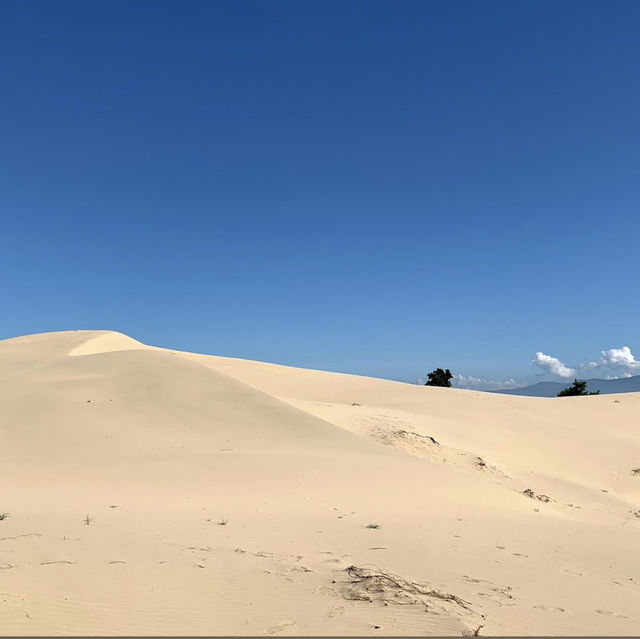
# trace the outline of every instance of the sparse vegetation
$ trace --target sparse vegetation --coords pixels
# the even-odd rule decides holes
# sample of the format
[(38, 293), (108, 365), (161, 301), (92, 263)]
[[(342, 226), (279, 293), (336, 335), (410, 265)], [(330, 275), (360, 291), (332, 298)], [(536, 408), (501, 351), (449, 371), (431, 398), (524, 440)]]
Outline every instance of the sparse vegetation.
[(427, 375), (428, 379), (425, 385), (430, 386), (447, 387), (451, 387), (451, 383), (450, 381), (453, 377), (453, 376), (449, 369), (443, 370), (442, 368), (438, 368)]
[(228, 521), (228, 519), (222, 519), (217, 522), (219, 524), (217, 525), (223, 526), (227, 525)]
[(535, 499), (540, 501), (544, 503), (548, 503), (554, 501), (548, 496), (544, 494), (535, 494), (534, 491), (528, 488), (521, 493), (523, 494), (531, 499)]
[(83, 520), (85, 525), (90, 525), (93, 523), (94, 519), (95, 518), (91, 517), (87, 514), (84, 520)]
[(0, 512), (0, 521), (6, 520), (10, 516), (9, 513), (5, 512)]
[(380, 525), (376, 523), (369, 523), (366, 527), (366, 528), (371, 529), (379, 529), (380, 527)]
[(575, 378), (573, 384), (557, 393), (557, 397), (575, 396), (598, 395), (601, 391), (589, 392), (587, 390), (587, 381), (581, 381)]
[(439, 446), (439, 443), (431, 436), (427, 435), (423, 435), (414, 432), (401, 429), (393, 432), (393, 435), (409, 440), (418, 438), (419, 439), (427, 440), (433, 444)]

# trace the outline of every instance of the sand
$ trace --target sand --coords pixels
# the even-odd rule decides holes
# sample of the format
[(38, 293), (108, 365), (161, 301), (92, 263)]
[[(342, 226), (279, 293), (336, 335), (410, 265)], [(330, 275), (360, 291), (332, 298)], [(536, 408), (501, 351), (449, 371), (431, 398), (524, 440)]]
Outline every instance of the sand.
[(640, 472), (640, 394), (544, 399), (437, 388), (154, 348), (110, 331), (71, 331), (14, 338), (0, 342), (0, 513), (9, 513), (0, 523), (0, 634), (459, 635), (581, 635), (633, 635), (640, 627)]

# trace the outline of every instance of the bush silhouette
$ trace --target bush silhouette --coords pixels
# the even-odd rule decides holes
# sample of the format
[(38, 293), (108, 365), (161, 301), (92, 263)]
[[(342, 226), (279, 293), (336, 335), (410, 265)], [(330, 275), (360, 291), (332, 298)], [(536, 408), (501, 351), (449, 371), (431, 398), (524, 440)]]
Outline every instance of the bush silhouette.
[(428, 372), (428, 380), (425, 385), (432, 386), (447, 387), (451, 387), (451, 380), (453, 376), (449, 369), (443, 370), (442, 368), (438, 368), (429, 374)]
[(580, 381), (574, 378), (573, 384), (557, 393), (558, 397), (574, 396), (597, 395), (601, 391), (589, 392), (587, 390), (587, 381)]

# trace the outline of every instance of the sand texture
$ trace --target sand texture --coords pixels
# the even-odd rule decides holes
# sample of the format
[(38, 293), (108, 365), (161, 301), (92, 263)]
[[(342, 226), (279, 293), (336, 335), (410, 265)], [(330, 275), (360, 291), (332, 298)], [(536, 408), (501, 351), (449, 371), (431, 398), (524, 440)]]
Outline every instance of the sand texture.
[(544, 399), (425, 387), (383, 380), (160, 349), (110, 331), (72, 331), (21, 337), (0, 341), (0, 634), (455, 635), (618, 635), (637, 635), (640, 629), (640, 394)]

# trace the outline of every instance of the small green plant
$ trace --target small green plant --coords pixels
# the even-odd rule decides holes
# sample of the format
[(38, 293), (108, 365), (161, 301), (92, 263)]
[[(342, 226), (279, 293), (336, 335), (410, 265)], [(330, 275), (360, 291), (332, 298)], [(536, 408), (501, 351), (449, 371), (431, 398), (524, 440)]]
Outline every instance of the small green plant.
[(10, 516), (9, 513), (5, 512), (1, 512), (0, 515), (0, 521), (6, 520)]
[(371, 529), (379, 529), (380, 527), (380, 525), (376, 523), (371, 523), (367, 525), (366, 528)]
[(223, 526), (227, 525), (228, 521), (228, 519), (222, 519), (217, 522), (219, 524), (217, 525)]
[(93, 523), (94, 519), (95, 518), (91, 517), (87, 514), (84, 520), (83, 520), (85, 525), (90, 525)]

